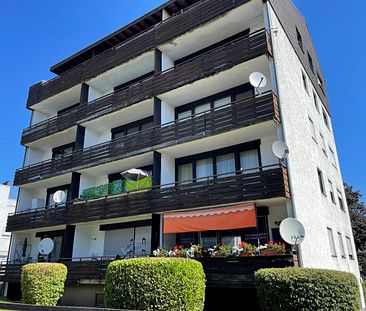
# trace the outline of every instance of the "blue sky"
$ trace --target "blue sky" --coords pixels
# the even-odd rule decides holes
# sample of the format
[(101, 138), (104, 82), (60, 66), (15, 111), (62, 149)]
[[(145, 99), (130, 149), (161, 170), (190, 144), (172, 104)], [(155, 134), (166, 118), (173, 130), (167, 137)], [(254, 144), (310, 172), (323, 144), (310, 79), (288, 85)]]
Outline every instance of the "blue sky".
[[(54, 64), (124, 25), (164, 2), (163, 0), (136, 0), (132, 1), (110, 0), (59, 0), (55, 1), (43, 0), (14, 0), (2, 2), (0, 13), (0, 96), (0, 181), (13, 180), (14, 170), (22, 165), (24, 149), (19, 143), (22, 129), (28, 126), (30, 114), (25, 108), (26, 99), (29, 86), (42, 79), (46, 80), (53, 77), (48, 68)], [(366, 63), (365, 51), (366, 47), (366, 20), (364, 16), (366, 2), (361, 0), (346, 1), (336, 0), (293, 0), (307, 20), (327, 84), (327, 89), (331, 107), (332, 119), (343, 176), (344, 180), (356, 188), (366, 192), (366, 171), (364, 162), (366, 150), (366, 102), (364, 93), (366, 81), (365, 75)], [(12, 189), (12, 197), (16, 197), (16, 189)]]

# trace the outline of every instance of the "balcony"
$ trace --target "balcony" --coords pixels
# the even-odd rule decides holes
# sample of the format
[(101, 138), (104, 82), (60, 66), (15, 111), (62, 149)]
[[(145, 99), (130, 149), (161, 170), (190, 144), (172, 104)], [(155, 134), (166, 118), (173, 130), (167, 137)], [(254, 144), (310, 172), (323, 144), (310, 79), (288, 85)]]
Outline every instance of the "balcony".
[(211, 176), (204, 180), (194, 180), (190, 183), (176, 183), (154, 187), (150, 190), (143, 190), (103, 197), (98, 199), (82, 201), (75, 200), (62, 206), (40, 208), (36, 209), (18, 212), (9, 215), (7, 225), (8, 232), (61, 225), (95, 221), (153, 213), (157, 213), (178, 210), (187, 210), (195, 208), (263, 199), (278, 198), (290, 198), (287, 169), (281, 165), (273, 165), (245, 171), (233, 172), (232, 176), (227, 177), (228, 174)]
[[(277, 256), (261, 256), (245, 257), (223, 258), (204, 258), (200, 259), (206, 275), (207, 287), (232, 288), (254, 288), (254, 272), (263, 268), (281, 268), (293, 266), (293, 257), (289, 255), (279, 255)], [(66, 284), (78, 284), (84, 282), (90, 281), (103, 283), (107, 267), (112, 260), (104, 257), (100, 258), (77, 258), (70, 260), (60, 260), (68, 267), (68, 272)], [(21, 264), (11, 263), (1, 263), (0, 268), (0, 281), (13, 283), (20, 282)]]
[(24, 129), (22, 136), (22, 144), (26, 144), (48, 136), (94, 118), (113, 112), (158, 95), (229, 69), (239, 64), (271, 52), (271, 46), (269, 34), (264, 30), (262, 30), (232, 41), (213, 50), (187, 61), (161, 73), (152, 76), (120, 90), (97, 99), (87, 104), (80, 106), (74, 110), (47, 120)]
[(211, 110), (204, 114), (200, 114), (183, 120), (178, 120), (118, 139), (73, 152), (62, 157), (48, 160), (18, 169), (15, 175), (14, 185), (18, 185), (62, 174), (78, 169), (82, 169), (151, 151), (157, 148), (162, 148), (218, 134), (232, 130), (271, 120), (280, 121), (279, 111), (277, 98), (271, 91), (260, 96), (252, 97), (234, 102), (226, 106)]
[(63, 74), (55, 78), (44, 83), (38, 83), (30, 87), (27, 105), (28, 108), (48, 98), (64, 91), (82, 82), (92, 78), (125, 62), (143, 53), (153, 49), (157, 45), (161, 44), (195, 28), (200, 25), (214, 18), (223, 14), (236, 7), (248, 2), (248, 0), (223, 0), (219, 1), (213, 0), (208, 0), (204, 1), (200, 1), (178, 14), (170, 18), (121, 44), (110, 49), (69, 70)]

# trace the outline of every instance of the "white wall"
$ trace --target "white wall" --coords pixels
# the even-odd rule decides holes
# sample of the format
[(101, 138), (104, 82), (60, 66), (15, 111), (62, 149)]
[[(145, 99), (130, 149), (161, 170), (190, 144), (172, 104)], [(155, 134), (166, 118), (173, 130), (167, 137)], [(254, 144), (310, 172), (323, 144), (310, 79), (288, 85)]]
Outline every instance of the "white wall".
[(166, 154), (162, 153), (161, 156), (161, 185), (167, 184), (175, 182), (175, 158), (171, 157)]
[(106, 142), (111, 140), (111, 134), (110, 130), (106, 130), (99, 132), (98, 132), (87, 127), (85, 129), (84, 148), (90, 147), (101, 143)]
[(173, 67), (174, 67), (174, 60), (170, 58), (167, 54), (162, 52), (161, 54), (162, 60), (162, 71), (164, 71)]
[[(343, 191), (342, 182), (340, 171), (331, 164), (330, 157), (323, 154), (319, 138), (319, 130), (323, 133), (327, 142), (335, 149), (335, 143), (332, 130), (326, 129), (321, 116), (317, 111), (314, 105), (312, 93), (314, 89), (308, 77), (309, 95), (304, 88), (301, 74), (302, 66), (273, 10), (270, 7), (271, 28), (278, 28), (278, 33), (272, 36), (274, 55), (277, 74), (279, 94), (279, 100), (285, 139), (289, 147), (290, 152), (289, 159), (289, 177), (292, 182), (292, 201), (295, 208), (296, 217), (303, 223), (306, 231), (306, 237), (301, 246), (301, 259), (304, 266), (308, 267), (332, 269), (353, 272), (359, 279), (359, 272), (357, 260), (343, 259), (339, 256), (332, 259), (327, 233), (327, 227), (332, 227), (336, 246), (339, 255), (339, 246), (336, 234), (338, 230), (344, 235), (352, 237), (352, 233), (348, 211), (342, 212), (337, 204), (331, 204), (328, 185), (328, 178)], [(317, 167), (323, 171), (325, 185), (327, 196), (321, 195), (317, 174)], [(314, 122), (318, 138), (315, 142), (311, 135), (309, 115)]]
[(112, 87), (109, 91), (103, 92), (89, 85), (88, 100), (88, 102), (92, 101), (99, 98), (111, 92), (113, 92), (113, 91)]
[(52, 149), (45, 150), (37, 148), (32, 147), (28, 147), (26, 151), (25, 161), (24, 164), (25, 166), (29, 165), (46, 160), (51, 159), (52, 157)]
[(103, 256), (104, 240), (104, 231), (99, 231), (99, 224), (79, 224), (81, 225), (76, 225), (75, 232), (74, 244), (73, 249), (73, 255), (72, 253), (73, 258), (78, 257), (94, 257)]
[[(18, 205), (18, 211), (22, 211), (34, 208), (44, 207), (45, 202), (46, 198), (47, 190), (44, 188), (31, 189), (25, 188), (20, 188), (19, 190)], [(34, 202), (32, 207), (32, 201)]]
[(28, 244), (26, 255), (29, 256), (28, 260), (31, 261), (36, 261), (38, 256), (38, 246), (40, 239), (40, 238), (35, 237), (35, 232), (15, 232), (13, 233), (12, 244), (12, 248), (10, 256), (10, 261), (19, 261), (23, 258), (21, 258), (24, 240), (27, 238), (27, 246)]
[(31, 125), (33, 125), (43, 121), (56, 115), (56, 113), (52, 115), (51, 115), (35, 110), (32, 111), (31, 121)]
[(175, 108), (171, 105), (168, 103), (164, 101), (161, 101), (161, 124), (163, 124), (171, 122), (175, 120)]
[(96, 176), (90, 175), (86, 173), (82, 173), (80, 179), (80, 186), (79, 190), (80, 196), (84, 190), (88, 188), (99, 186), (108, 183), (108, 175), (102, 174), (100, 176)]

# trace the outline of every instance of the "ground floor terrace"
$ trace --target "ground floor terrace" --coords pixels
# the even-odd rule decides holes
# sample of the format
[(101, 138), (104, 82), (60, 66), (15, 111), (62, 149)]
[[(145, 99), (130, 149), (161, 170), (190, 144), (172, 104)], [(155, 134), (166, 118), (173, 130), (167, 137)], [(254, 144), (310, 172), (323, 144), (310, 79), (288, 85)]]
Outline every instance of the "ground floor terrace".
[[(191, 209), (117, 218), (106, 220), (19, 231), (13, 232), (13, 241), (9, 261), (1, 264), (0, 279), (6, 283), (5, 293), (9, 299), (17, 299), (20, 295), (20, 276), (21, 266), (29, 262), (51, 261), (64, 263), (68, 269), (67, 283), (62, 303), (69, 305), (101, 306), (103, 302), (104, 277), (108, 264), (114, 260), (135, 257), (152, 256), (155, 249), (172, 249), (177, 245), (188, 249), (192, 244), (201, 246), (205, 251), (220, 243), (232, 247), (244, 242), (257, 246), (266, 244), (269, 239), (281, 242), (278, 228), (281, 221), (289, 215), (287, 198), (277, 198), (239, 202)], [(232, 294), (242, 291), (248, 292), (254, 290), (254, 272), (261, 268), (272, 267), (284, 267), (293, 265), (293, 259), (288, 248), (286, 254), (274, 254), (267, 256), (255, 251), (251, 256), (240, 256), (231, 253), (224, 255), (203, 253), (193, 259), (201, 261), (206, 274), (208, 293), (208, 297), (217, 291), (228, 291)], [(47, 237), (54, 241), (53, 251), (47, 256), (41, 256), (38, 252), (38, 244), (40, 240)]]

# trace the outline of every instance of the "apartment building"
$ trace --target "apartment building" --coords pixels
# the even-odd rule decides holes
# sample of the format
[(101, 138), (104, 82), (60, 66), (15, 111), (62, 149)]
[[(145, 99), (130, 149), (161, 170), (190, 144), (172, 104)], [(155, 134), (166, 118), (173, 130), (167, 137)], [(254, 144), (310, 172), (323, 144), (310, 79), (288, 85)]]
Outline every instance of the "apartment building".
[[(16, 297), (19, 292), (20, 266), (25, 263), (40, 260), (37, 246), (41, 239), (48, 237), (54, 240), (53, 252), (41, 260), (64, 262), (69, 270), (63, 303), (90, 306), (103, 304), (103, 275), (109, 262), (119, 256), (148, 256), (155, 248), (196, 243), (207, 246), (223, 241), (228, 244), (238, 240), (263, 244), (270, 240), (280, 241), (279, 225), (286, 217), (295, 217), (305, 226), (306, 236), (298, 251), (300, 266), (348, 271), (360, 277), (337, 153), (325, 83), (304, 18), (289, 0), (172, 0), (50, 68), (57, 75), (54, 79), (40, 82), (30, 87), (27, 106), (32, 112), (31, 125), (23, 131), (21, 143), (26, 149), (23, 167), (16, 171), (14, 183), (20, 188), (16, 212), (8, 216), (7, 231), (13, 234), (8, 262), (2, 265), (1, 279), (6, 282), (5, 296)], [(243, 260), (204, 261), (208, 288), (244, 290), (253, 288), (253, 272), (261, 267), (281, 267), (294, 265), (291, 256), (267, 257), (257, 256)], [(149, 175), (129, 185), (121, 182), (121, 173), (131, 169), (140, 169)], [(290, 152), (286, 160), (281, 161), (271, 152), (274, 141), (285, 141)], [(250, 84), (249, 77), (254, 72), (261, 72), (266, 78), (267, 84), (257, 89)], [(60, 191), (66, 195), (56, 202), (54, 194)]]

